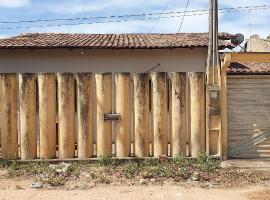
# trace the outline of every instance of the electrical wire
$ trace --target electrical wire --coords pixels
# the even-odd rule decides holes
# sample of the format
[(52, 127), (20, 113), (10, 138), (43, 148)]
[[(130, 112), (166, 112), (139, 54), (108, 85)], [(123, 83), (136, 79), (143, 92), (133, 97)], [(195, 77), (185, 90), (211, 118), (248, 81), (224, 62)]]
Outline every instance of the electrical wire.
[[(43, 25), (25, 26), (5, 27), (0, 27), (0, 30), (5, 30), (20, 29), (25, 28), (23, 29), (35, 28), (54, 27), (68, 26), (83, 25), (99, 24), (108, 23), (118, 23), (136, 21), (140, 21), (153, 20), (160, 19), (177, 18), (185, 16), (185, 17), (192, 16), (208, 15), (208, 10), (203, 11), (205, 12), (200, 12), (192, 14), (179, 15), (175, 15), (156, 17), (151, 17), (139, 19), (134, 19), (114, 20), (103, 21), (87, 22), (70, 23), (62, 24), (49, 24)], [(243, 9), (235, 9), (229, 8), (231, 9), (221, 9), (223, 10), (219, 13), (226, 13), (241, 12), (249, 10), (265, 10), (270, 8), (270, 5), (263, 7), (254, 7), (253, 9), (249, 7), (249, 8), (242, 7)], [(179, 13), (177, 12), (172, 12), (175, 13)]]
[[(134, 14), (126, 15), (120, 15), (100, 16), (83, 17), (69, 18), (65, 18), (45, 19), (30, 20), (10, 21), (0, 21), (0, 24), (9, 24), (28, 23), (48, 22), (65, 21), (73, 21), (80, 20), (99, 19), (119, 18), (134, 17), (153, 16), (157, 15), (161, 15), (178, 14), (185, 13), (185, 11), (173, 11), (169, 12), (165, 12), (149, 13)], [(263, 8), (269, 6), (270, 6), (270, 5), (259, 5), (255, 6), (244, 6), (225, 8), (221, 8), (217, 10), (221, 11), (226, 10), (245, 9)], [(206, 12), (210, 11), (208, 10), (210, 9), (202, 9), (198, 10), (194, 10), (186, 11), (186, 13)]]
[(180, 25), (178, 29), (178, 32), (176, 33), (179, 33), (181, 29), (186, 15), (187, 11), (190, 1), (191, 0), (187, 0), (186, 6), (185, 9), (184, 14), (181, 21)]
[(157, 20), (155, 22), (150, 29), (149, 33), (151, 33), (156, 25), (159, 21), (159, 20), (162, 15), (162, 13), (164, 13), (167, 8), (169, 4), (170, 0), (167, 0), (167, 2), (162, 10), (162, 11), (159, 16)]

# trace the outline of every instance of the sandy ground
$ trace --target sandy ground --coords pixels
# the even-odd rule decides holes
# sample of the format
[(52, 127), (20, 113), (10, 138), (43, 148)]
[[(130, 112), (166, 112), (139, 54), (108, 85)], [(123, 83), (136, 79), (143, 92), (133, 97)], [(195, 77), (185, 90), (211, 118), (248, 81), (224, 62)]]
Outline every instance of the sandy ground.
[(149, 200), (191, 200), (270, 200), (270, 187), (259, 185), (250, 187), (233, 189), (205, 189), (197, 187), (188, 187), (172, 185), (172, 183), (166, 183), (162, 186), (149, 185), (133, 186), (119, 186), (99, 185), (91, 187), (87, 189), (82, 189), (72, 188), (73, 186), (83, 184), (79, 181), (71, 183), (70, 187), (58, 189), (54, 187), (50, 189), (33, 189), (29, 187), (33, 181), (19, 178), (13, 179), (7, 179), (3, 176), (8, 172), (0, 169), (0, 200), (55, 200), (53, 199), (62, 200), (108, 200)]
[(191, 188), (193, 189), (182, 188), (178, 186), (170, 186), (166, 185), (162, 186), (97, 186), (87, 190), (69, 190), (61, 189), (57, 190), (53, 189), (49, 190), (39, 189), (30, 189), (29, 184), (31, 183), (27, 181), (0, 180), (0, 200), (43, 200), (47, 199), (54, 200), (54, 199), (61, 200), (84, 200), (88, 199), (99, 200), (115, 199), (120, 200), (147, 200), (164, 200), (162, 199), (171, 200), (246, 200), (266, 200), (270, 199), (270, 189), (262, 186), (242, 189), (213, 189)]

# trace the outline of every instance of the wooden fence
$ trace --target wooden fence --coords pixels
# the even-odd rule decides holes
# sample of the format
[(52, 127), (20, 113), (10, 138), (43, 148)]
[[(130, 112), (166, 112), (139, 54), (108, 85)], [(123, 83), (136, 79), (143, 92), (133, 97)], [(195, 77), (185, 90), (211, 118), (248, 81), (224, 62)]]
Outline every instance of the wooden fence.
[(28, 73), (18, 74), (0, 74), (0, 84), (1, 118), (0, 122), (2, 159), (16, 159), (29, 160), (38, 158), (43, 159), (67, 159), (72, 158), (87, 159), (107, 155), (119, 158), (128, 157), (143, 158), (147, 157), (174, 156), (181, 154), (193, 157), (197, 157), (200, 151), (205, 151), (205, 92), (204, 73), (193, 72), (189, 73), (172, 73), (155, 72), (151, 73), (94, 73), (60, 73), (56, 74), (48, 73), (32, 74)]

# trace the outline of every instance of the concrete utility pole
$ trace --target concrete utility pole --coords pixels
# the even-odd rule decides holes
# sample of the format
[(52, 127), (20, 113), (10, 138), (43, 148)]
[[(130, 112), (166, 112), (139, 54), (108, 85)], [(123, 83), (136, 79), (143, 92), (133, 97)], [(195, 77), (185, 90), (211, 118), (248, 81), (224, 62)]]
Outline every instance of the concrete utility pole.
[(206, 152), (211, 156), (220, 156), (221, 150), (221, 128), (220, 105), (220, 75), (219, 77), (220, 69), (219, 59), (218, 40), (218, 0), (210, 0), (209, 3), (210, 8), (209, 11), (209, 39), (208, 54), (206, 76), (206, 84), (207, 82), (206, 89)]
[(218, 0), (210, 0), (209, 5), (210, 9), (209, 10), (209, 44), (208, 51), (207, 70), (207, 84), (210, 85), (218, 85), (218, 73), (219, 61), (218, 42)]

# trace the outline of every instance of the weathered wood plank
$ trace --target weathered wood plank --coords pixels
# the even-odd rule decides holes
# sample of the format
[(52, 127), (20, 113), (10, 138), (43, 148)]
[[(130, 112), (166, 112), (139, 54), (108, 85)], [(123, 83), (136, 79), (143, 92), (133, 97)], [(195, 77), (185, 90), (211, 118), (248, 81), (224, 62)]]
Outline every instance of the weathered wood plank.
[(186, 137), (187, 133), (186, 122), (186, 73), (170, 73), (171, 87), (171, 99), (170, 97), (171, 103), (170, 115), (171, 117), (171, 143), (170, 141), (171, 154), (172, 156), (176, 156), (180, 154), (185, 155), (186, 155)]
[(49, 73), (38, 74), (39, 102), (39, 115), (40, 137), (40, 158), (44, 159), (48, 159), (55, 158), (56, 156), (56, 85), (55, 74)]
[(154, 157), (158, 157), (162, 155), (166, 155), (167, 157), (168, 151), (168, 130), (167, 119), (168, 107), (167, 98), (168, 100), (167, 93), (167, 78), (166, 73), (153, 72), (152, 74), (151, 72), (152, 94), (152, 111), (153, 133), (153, 149), (154, 149), (153, 153)]
[(74, 118), (75, 111), (75, 107), (74, 103), (75, 97), (74, 92), (75, 94), (74, 79), (74, 75), (71, 73), (59, 73), (57, 74), (58, 86), (58, 131), (59, 137), (58, 141), (59, 145), (59, 158), (63, 159), (66, 158), (73, 158), (75, 155), (75, 116)]
[(0, 127), (1, 139), (2, 155), (2, 159), (16, 159), (18, 155), (17, 149), (18, 145), (17, 119), (17, 75), (15, 74), (1, 74), (0, 77), (0, 84), (1, 88), (0, 92), (1, 98), (1, 116)]
[(92, 73), (77, 73), (76, 75), (77, 87), (77, 109), (78, 131), (78, 158), (85, 159), (83, 158), (88, 158), (93, 156), (93, 77), (92, 79), (93, 75)]
[(97, 132), (97, 156), (101, 156), (105, 155), (110, 156), (112, 155), (112, 122), (110, 121), (104, 121), (104, 114), (107, 113), (112, 113), (112, 74), (110, 73), (97, 73), (96, 75), (95, 73), (96, 89), (96, 94), (97, 116), (97, 123), (96, 125), (97, 129), (96, 134)]
[(21, 159), (23, 160), (34, 159), (37, 157), (37, 146), (36, 123), (36, 76), (35, 74), (27, 73), (22, 73), (24, 74), (19, 74), (19, 103), (20, 115), (19, 119), (20, 119), (21, 147)]
[(134, 75), (133, 73), (134, 93), (134, 147), (134, 153), (135, 157), (139, 158), (148, 157), (149, 155), (150, 150), (149, 139), (150, 130), (149, 123), (149, 81), (148, 74), (146, 73), (135, 73)]
[(194, 158), (198, 157), (198, 156), (201, 151), (205, 151), (205, 90), (204, 77), (204, 73), (195, 72), (191, 72), (187, 75), (189, 76), (190, 92), (190, 137), (191, 137), (190, 141), (191, 157), (195, 157)]
[(120, 114), (121, 116), (121, 120), (117, 122), (116, 121), (115, 127), (116, 141), (116, 156), (119, 157), (126, 157), (130, 156), (131, 152), (131, 107), (130, 103), (131, 99), (130, 90), (130, 74), (128, 73), (116, 73), (115, 76), (115, 112)]

